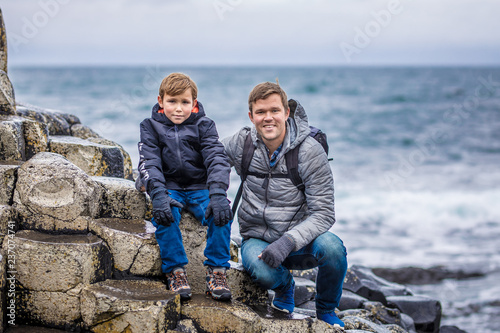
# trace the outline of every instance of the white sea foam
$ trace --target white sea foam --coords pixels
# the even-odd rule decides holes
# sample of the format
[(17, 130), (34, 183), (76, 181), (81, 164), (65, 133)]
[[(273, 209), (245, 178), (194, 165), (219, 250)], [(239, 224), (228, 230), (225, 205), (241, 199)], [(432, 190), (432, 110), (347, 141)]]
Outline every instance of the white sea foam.
[(351, 191), (337, 196), (336, 205), (337, 224), (331, 229), (344, 240), (348, 249), (350, 262), (373, 266), (382, 266), (389, 267), (411, 265), (426, 267), (439, 264), (452, 265), (462, 265), (480, 260), (489, 264), (500, 263), (500, 244), (498, 240), (500, 233), (500, 211), (496, 206), (500, 199), (500, 189), (460, 192), (452, 191), (431, 192), (387, 191)]

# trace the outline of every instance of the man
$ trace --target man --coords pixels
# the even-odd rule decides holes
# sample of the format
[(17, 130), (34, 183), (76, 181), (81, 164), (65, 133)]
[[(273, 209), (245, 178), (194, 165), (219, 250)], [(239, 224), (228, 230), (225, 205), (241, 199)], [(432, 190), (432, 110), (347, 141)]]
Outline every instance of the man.
[[(318, 318), (332, 325), (343, 328), (345, 324), (336, 316), (334, 309), (338, 306), (342, 291), (342, 285), (347, 268), (346, 251), (342, 241), (329, 230), (335, 222), (333, 178), (326, 153), (321, 145), (309, 135), (310, 131), (305, 111), (300, 104), (290, 99), (293, 117), (286, 94), (278, 84), (267, 82), (257, 85), (251, 92), (249, 98), (249, 118), (255, 126), (242, 128), (239, 132), (223, 141), (230, 162), (240, 176), (242, 171), (242, 160), (245, 140), (250, 134), (255, 150), (248, 168), (247, 177), (243, 184), (242, 202), (238, 212), (238, 219), (243, 240), (241, 251), (243, 265), (253, 278), (262, 288), (275, 290), (275, 296), (271, 305), (278, 310), (290, 313), (294, 311), (294, 281), (289, 269), (308, 269), (318, 266), (316, 308)], [(305, 187), (302, 191), (289, 180), (285, 153), (299, 145), (298, 162), (298, 171)]]

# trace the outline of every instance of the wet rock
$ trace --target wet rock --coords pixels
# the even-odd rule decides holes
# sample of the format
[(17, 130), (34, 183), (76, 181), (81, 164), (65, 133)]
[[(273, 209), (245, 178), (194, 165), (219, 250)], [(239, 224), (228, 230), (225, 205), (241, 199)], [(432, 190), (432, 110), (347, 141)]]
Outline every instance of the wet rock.
[(310, 280), (311, 281), (315, 282), (317, 277), (318, 269), (317, 267), (314, 268), (306, 270), (292, 270), (292, 274), (294, 277), (298, 277)]
[(401, 327), (402, 323), (401, 314), (398, 309), (390, 308), (383, 306), (383, 304), (379, 302), (365, 302), (362, 307), (369, 312), (373, 321), (377, 321), (383, 324), (395, 324)]
[(166, 332), (166, 330), (175, 328), (180, 318), (180, 297), (169, 291), (162, 282), (139, 280), (108, 280), (85, 287), (82, 292), (81, 299), (81, 306), (82, 316), (85, 328), (93, 332), (136, 332), (149, 333)]
[(78, 137), (82, 139), (95, 138), (100, 138), (99, 134), (98, 134), (89, 127), (79, 123), (71, 126), (71, 135), (75, 137)]
[(104, 242), (94, 235), (51, 235), (29, 230), (17, 231), (15, 236), (16, 242), (16, 281), (22, 288), (31, 291), (43, 291), (67, 293), (68, 290), (80, 288), (81, 286), (104, 280), (111, 276), (111, 256), (109, 250)]
[(412, 284), (416, 285), (431, 284), (436, 284), (445, 279), (464, 279), (485, 276), (484, 267), (473, 270), (467, 270), (460, 268), (452, 269), (442, 266), (434, 266), (429, 268), (412, 267), (392, 268), (373, 268), (374, 274), (390, 281), (403, 284)]
[(47, 126), (36, 121), (16, 116), (0, 116), (0, 160), (14, 160), (19, 161), (29, 159), (37, 153), (47, 150), (48, 137)]
[(108, 245), (113, 256), (114, 268), (114, 276), (121, 277), (129, 275), (144, 276), (161, 276), (161, 264), (160, 251), (154, 235), (155, 229), (151, 222), (140, 219), (130, 220), (111, 218), (104, 218), (90, 221), (90, 230), (105, 241)]
[(17, 308), (16, 315), (16, 322), (31, 325), (36, 325), (52, 327), (70, 330), (74, 330), (79, 328), (81, 320), (80, 302), (78, 293), (80, 292), (81, 288), (64, 292), (59, 292), (37, 291), (22, 289), (18, 290), (16, 294), (16, 304)]
[(354, 293), (347, 290), (343, 290), (340, 302), (339, 303), (338, 309), (341, 311), (349, 309), (355, 309), (362, 308), (364, 303), (368, 301), (367, 299)]
[(19, 117), (5, 116), (0, 115), (0, 161), (21, 161), (25, 159), (25, 147), (23, 129), (22, 124), (23, 120)]
[(29, 118), (46, 125), (48, 129), (49, 135), (71, 135), (70, 125), (64, 116), (57, 112), (53, 110), (43, 109), (35, 106), (29, 105), (21, 105), (21, 104), (17, 106), (16, 114), (24, 117)]
[(387, 305), (386, 296), (399, 295), (410, 295), (411, 293), (406, 286), (395, 284), (376, 276), (369, 268), (361, 266), (353, 265), (347, 271), (344, 283), (343, 288), (370, 300), (380, 302), (385, 305)]
[(67, 113), (57, 111), (53, 113), (59, 117), (66, 121), (70, 127), (71, 127), (76, 124), (81, 124), (81, 122), (79, 118), (75, 115)]
[(300, 306), (301, 304), (305, 303), (314, 299), (316, 294), (316, 283), (304, 278), (296, 277), (294, 278), (295, 284), (295, 293), (294, 298), (296, 306)]
[(349, 330), (361, 330), (369, 332), (378, 333), (390, 333), (391, 331), (383, 326), (357, 316), (343, 316), (345, 317), (338, 316), (343, 321), (345, 325), (344, 329), (349, 332), (352, 332)]
[(76, 166), (60, 155), (44, 152), (36, 155), (31, 159), (23, 164), (18, 170), (18, 178), (14, 194), (14, 206), (19, 214), (21, 228), (52, 232), (82, 233), (87, 231), (89, 219), (96, 216), (98, 210), (101, 187), (95, 183), (92, 179)]
[(18, 163), (12, 162), (0, 162), (0, 205), (11, 205), (13, 201), (13, 196), (17, 175), (17, 170), (19, 167)]
[(182, 317), (193, 321), (200, 331), (205, 332), (224, 332), (228, 331), (233, 332), (262, 332), (263, 328), (260, 318), (253, 310), (241, 303), (235, 301), (229, 302), (220, 302), (213, 300), (209, 297), (204, 295), (193, 295), (192, 299), (184, 303), (181, 310)]
[(91, 176), (103, 176), (124, 178), (124, 159), (121, 151), (118, 147), (103, 145), (95, 143), (75, 137), (67, 136), (50, 136), (49, 141), (50, 151), (61, 155), (65, 157), (77, 166), (81, 168), (84, 172)]
[[(7, 74), (5, 70), (0, 70), (0, 114), (15, 115), (16, 113), (15, 96), (13, 87)], [(0, 55), (1, 57), (1, 50)]]
[(440, 302), (436, 300), (422, 296), (389, 296), (387, 299), (389, 306), (398, 308), (402, 312), (410, 316), (414, 321), (416, 330), (420, 332), (432, 332), (436, 333), (439, 332), (442, 310)]
[(248, 305), (265, 305), (268, 299), (268, 294), (267, 290), (261, 288), (251, 280), (250, 275), (245, 270), (242, 264), (233, 262), (230, 262), (232, 268), (227, 271), (227, 281), (232, 293), (232, 299)]
[(438, 331), (441, 333), (468, 333), (464, 331), (455, 326), (441, 326), (440, 330)]
[(409, 315), (402, 313), (401, 312), (402, 327), (410, 333), (417, 333), (416, 330), (413, 318), (412, 319)]
[(89, 141), (99, 144), (107, 146), (111, 146), (119, 148), (122, 153), (123, 157), (123, 178), (129, 179), (130, 180), (134, 180), (133, 175), (133, 168), (132, 161), (129, 154), (128, 153), (122, 146), (113, 141), (100, 137), (97, 138), (93, 137), (89, 137), (88, 140)]
[(99, 217), (106, 217), (126, 219), (144, 219), (147, 211), (147, 206), (146, 195), (136, 190), (134, 182), (126, 179), (109, 177), (93, 177), (91, 178), (103, 188), (102, 197), (100, 200), (100, 208)]

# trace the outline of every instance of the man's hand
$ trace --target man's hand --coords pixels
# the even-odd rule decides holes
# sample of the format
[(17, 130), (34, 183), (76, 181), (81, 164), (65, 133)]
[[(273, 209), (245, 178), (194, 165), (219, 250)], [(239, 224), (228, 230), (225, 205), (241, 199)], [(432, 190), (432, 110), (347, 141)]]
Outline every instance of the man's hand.
[(171, 210), (171, 205), (179, 208), (183, 208), (183, 205), (169, 196), (165, 188), (157, 188), (152, 191), (150, 195), (152, 200), (153, 206), (153, 217), (157, 223), (164, 226), (169, 227), (174, 220)]
[(233, 219), (233, 214), (230, 205), (229, 201), (226, 196), (227, 195), (221, 194), (212, 194), (210, 197), (210, 201), (205, 213), (205, 219), (209, 219), (209, 216), (213, 214), (214, 220), (214, 224), (217, 226), (223, 226)]
[(258, 257), (268, 264), (271, 268), (276, 268), (282, 264), (284, 260), (285, 260), (295, 247), (294, 242), (290, 238), (284, 235), (277, 240), (267, 246), (264, 250)]

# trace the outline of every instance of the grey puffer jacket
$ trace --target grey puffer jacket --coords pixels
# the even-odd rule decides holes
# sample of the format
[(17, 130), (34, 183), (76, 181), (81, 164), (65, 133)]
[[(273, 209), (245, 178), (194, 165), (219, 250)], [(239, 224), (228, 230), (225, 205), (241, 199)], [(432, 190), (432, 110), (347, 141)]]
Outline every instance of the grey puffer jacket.
[(257, 133), (255, 127), (244, 127), (234, 135), (222, 140), (231, 165), (235, 167), (237, 174), (241, 173), (241, 162), (245, 137), (250, 132), (256, 149), (249, 167), (249, 171), (261, 173), (278, 173), (287, 174), (285, 153), (300, 144), (298, 157), (299, 161), (298, 170), (305, 186), (305, 192), (300, 191), (289, 178), (270, 178), (267, 188), (263, 188), (264, 179), (249, 175), (244, 183), (241, 204), (238, 210), (238, 219), (240, 227), (240, 232), (243, 239), (256, 238), (264, 240), (270, 243), (276, 240), (285, 234), (294, 240), (296, 251), (304, 247), (320, 235), (328, 231), (335, 222), (334, 197), (334, 182), (327, 156), (322, 146), (313, 138), (309, 136), (310, 131), (306, 113), (302, 106), (297, 103), (294, 118), (289, 117), (286, 126), (286, 134), (278, 160), (274, 167), (270, 169), (269, 160), (266, 148)]

